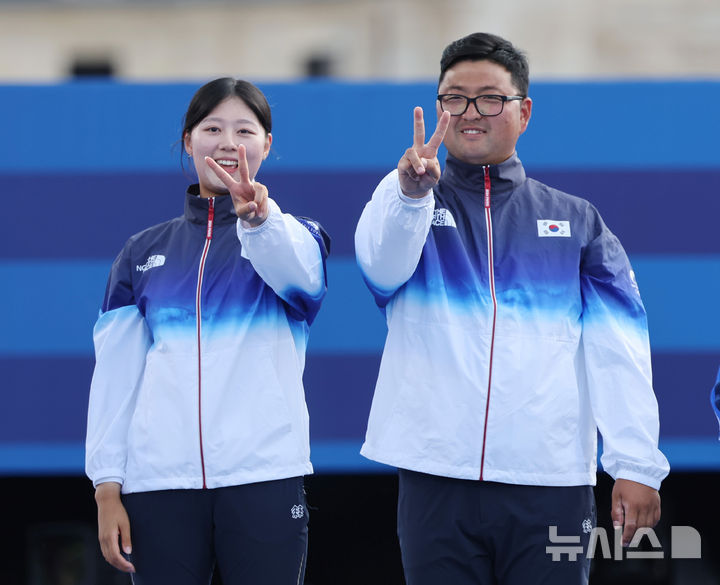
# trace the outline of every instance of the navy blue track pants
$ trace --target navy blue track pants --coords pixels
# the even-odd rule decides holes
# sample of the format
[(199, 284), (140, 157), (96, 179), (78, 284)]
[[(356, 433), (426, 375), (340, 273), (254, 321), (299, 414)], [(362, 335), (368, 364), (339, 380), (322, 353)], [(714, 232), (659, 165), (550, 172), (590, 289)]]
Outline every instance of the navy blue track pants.
[(590, 562), (586, 555), (557, 555), (555, 560), (546, 547), (554, 547), (550, 537), (553, 525), (556, 536), (578, 538), (577, 550), (588, 551), (590, 533), (596, 522), (595, 501), (592, 486), (550, 487), (517, 485), (446, 478), (404, 470), (399, 470), (398, 530), (402, 559), (407, 585), (579, 585), (588, 583)]
[(133, 579), (134, 585), (206, 585), (210, 583), (215, 565), (219, 568), (224, 585), (298, 585), (303, 583), (306, 562), (308, 513), (302, 477), (222, 488), (201, 490), (168, 490), (127, 494), (122, 497), (129, 516), (133, 549), (130, 559), (136, 570)]

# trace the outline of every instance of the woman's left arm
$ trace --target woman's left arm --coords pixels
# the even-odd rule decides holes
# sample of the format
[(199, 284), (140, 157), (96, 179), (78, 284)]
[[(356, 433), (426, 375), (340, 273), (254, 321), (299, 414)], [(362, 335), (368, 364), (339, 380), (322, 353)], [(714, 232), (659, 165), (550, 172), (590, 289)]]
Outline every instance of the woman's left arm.
[(239, 218), (237, 225), (237, 233), (242, 246), (242, 255), (249, 260), (260, 277), (285, 301), (303, 314), (304, 318), (311, 322), (318, 310), (326, 291), (326, 274), (325, 263), (329, 250), (329, 237), (318, 223), (305, 218), (297, 218), (289, 214), (283, 213), (274, 201), (268, 197), (268, 217), (259, 225), (253, 226)]

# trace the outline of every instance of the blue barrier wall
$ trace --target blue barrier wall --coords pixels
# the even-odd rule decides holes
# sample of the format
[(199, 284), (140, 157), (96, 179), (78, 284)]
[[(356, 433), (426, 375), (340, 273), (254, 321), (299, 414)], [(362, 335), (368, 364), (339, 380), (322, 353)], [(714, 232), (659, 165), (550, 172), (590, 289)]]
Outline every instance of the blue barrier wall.
[[(50, 86), (0, 86), (0, 184), (3, 200), (0, 254), (0, 474), (82, 473), (87, 394), (93, 366), (91, 334), (112, 260), (130, 234), (181, 213), (188, 176), (182, 173), (177, 143), (183, 111), (198, 84), (132, 84), (85, 82)], [(517, 146), (530, 176), (591, 200), (624, 244), (633, 263), (649, 316), (655, 383), (661, 414), (661, 444), (675, 469), (720, 469), (720, 444), (708, 397), (720, 360), (720, 150), (715, 141), (720, 132), (720, 111), (708, 105), (720, 100), (720, 81), (677, 82), (534, 83), (530, 90), (535, 103), (530, 127)], [(320, 472), (382, 470), (358, 456), (385, 333), (384, 322), (363, 285), (353, 257), (352, 240), (356, 220), (376, 183), (393, 167), (412, 139), (412, 107), (424, 106), (428, 127), (434, 126), (434, 83), (382, 84), (311, 82), (261, 85), (274, 109), (273, 151), (258, 176), (284, 210), (319, 219), (334, 239), (328, 267), (329, 294), (311, 333), (305, 380), (310, 413), (313, 461)]]

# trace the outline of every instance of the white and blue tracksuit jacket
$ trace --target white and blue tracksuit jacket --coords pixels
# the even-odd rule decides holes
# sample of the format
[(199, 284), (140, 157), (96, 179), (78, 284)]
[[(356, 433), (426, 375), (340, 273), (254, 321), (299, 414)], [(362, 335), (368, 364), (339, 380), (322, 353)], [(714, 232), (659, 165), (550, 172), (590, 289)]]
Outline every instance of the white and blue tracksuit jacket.
[(362, 454), (381, 463), (442, 476), (532, 485), (593, 485), (596, 480), (597, 429), (603, 437), (602, 467), (614, 477), (633, 480), (657, 488), (670, 467), (658, 447), (658, 408), (652, 387), (647, 322), (634, 275), (623, 248), (590, 203), (527, 178), (516, 154), (501, 164), (484, 167), (466, 164), (450, 157), (434, 193), (416, 201), (402, 195), (395, 170), (381, 182), (363, 212), (355, 234), (357, 261), (379, 306), (386, 311), (388, 332)]
[(86, 449), (86, 472), (95, 485), (108, 481), (120, 482), (124, 493), (168, 489), (213, 488), (310, 474), (308, 417), (302, 382), (308, 329), (326, 292), (325, 263), (329, 241), (316, 223), (282, 213), (271, 199), (269, 216), (261, 226), (247, 229), (238, 221), (230, 197), (200, 198), (194, 185), (187, 192), (184, 215), (131, 236), (112, 266), (102, 310), (94, 329), (96, 360), (90, 395)]

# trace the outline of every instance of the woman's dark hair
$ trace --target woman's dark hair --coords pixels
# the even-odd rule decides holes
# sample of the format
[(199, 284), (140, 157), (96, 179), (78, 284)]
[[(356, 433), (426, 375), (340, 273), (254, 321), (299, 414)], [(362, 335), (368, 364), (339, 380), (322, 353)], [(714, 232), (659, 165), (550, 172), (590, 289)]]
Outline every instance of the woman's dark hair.
[(529, 67), (527, 59), (524, 53), (516, 48), (508, 41), (501, 37), (487, 33), (473, 33), (451, 43), (445, 48), (441, 56), (439, 85), (441, 83), (447, 70), (458, 62), (467, 60), (472, 61), (488, 60), (503, 67), (511, 74), (511, 78), (520, 95), (527, 98), (529, 86)]
[(256, 86), (249, 82), (228, 77), (216, 79), (207, 83), (198, 89), (191, 100), (183, 120), (183, 128), (181, 136), (181, 142), (187, 133), (191, 132), (195, 126), (210, 114), (215, 107), (228, 98), (235, 97), (240, 98), (254, 113), (267, 134), (271, 133), (272, 121), (270, 107), (265, 96)]

